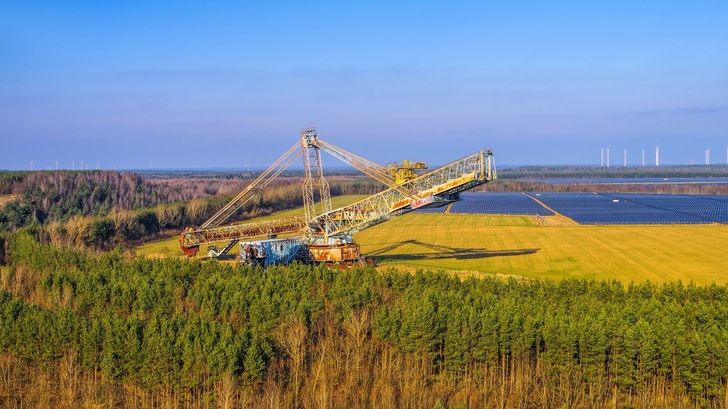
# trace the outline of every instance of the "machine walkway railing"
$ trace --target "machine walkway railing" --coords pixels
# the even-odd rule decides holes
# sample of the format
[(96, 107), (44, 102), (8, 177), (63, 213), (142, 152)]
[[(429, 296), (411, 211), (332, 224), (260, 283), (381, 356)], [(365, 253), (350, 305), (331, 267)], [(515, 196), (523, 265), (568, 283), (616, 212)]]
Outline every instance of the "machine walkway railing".
[(306, 224), (301, 218), (293, 217), (259, 222), (215, 227), (195, 230), (190, 228), (183, 232), (180, 238), (180, 246), (187, 255), (196, 254), (200, 244), (221, 241), (228, 241), (259, 237), (269, 236), (293, 232), (298, 232), (305, 228)]

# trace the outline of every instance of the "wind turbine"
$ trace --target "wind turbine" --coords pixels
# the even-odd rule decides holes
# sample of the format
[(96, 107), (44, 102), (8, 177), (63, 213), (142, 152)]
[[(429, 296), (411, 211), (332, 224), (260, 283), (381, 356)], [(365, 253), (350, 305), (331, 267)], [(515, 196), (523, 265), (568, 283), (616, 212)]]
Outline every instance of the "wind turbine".
[(607, 167), (610, 167), (610, 148), (607, 148)]

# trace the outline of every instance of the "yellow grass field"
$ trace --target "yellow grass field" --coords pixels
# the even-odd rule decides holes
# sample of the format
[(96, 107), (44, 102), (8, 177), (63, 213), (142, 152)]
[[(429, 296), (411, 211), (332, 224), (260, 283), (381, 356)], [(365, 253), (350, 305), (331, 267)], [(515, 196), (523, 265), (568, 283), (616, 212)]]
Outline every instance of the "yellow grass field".
[[(462, 276), (495, 274), (531, 278), (548, 278), (555, 279), (574, 277), (642, 282), (647, 280), (658, 283), (680, 279), (686, 283), (693, 282), (697, 284), (728, 283), (728, 261), (726, 257), (728, 246), (728, 225), (640, 225), (596, 226), (580, 225), (556, 218), (545, 220), (548, 224), (527, 216), (505, 216), (410, 213), (355, 234), (355, 240), (362, 245), (362, 253), (377, 260), (381, 268), (395, 267), (408, 270), (424, 269), (443, 270)], [(181, 255), (176, 238), (145, 245), (137, 249), (137, 254), (172, 256)], [(272, 216), (281, 217), (302, 214), (302, 208)], [(356, 199), (356, 197), (336, 198), (338, 206)], [(203, 244), (198, 256), (203, 257), (206, 248)]]
[(16, 195), (8, 194), (4, 195), (0, 195), (0, 208), (1, 208), (7, 203), (15, 199), (16, 197)]
[(389, 265), (411, 268), (437, 269), (461, 271), (459, 275), (480, 274), (514, 275), (531, 278), (554, 278), (578, 277), (592, 279), (615, 279), (625, 282), (660, 282), (678, 280), (703, 284), (712, 283), (728, 283), (728, 261), (725, 256), (728, 245), (728, 225), (623, 225), (615, 226), (559, 225), (539, 225), (531, 217), (477, 215), (425, 214), (410, 213), (387, 223), (378, 225), (357, 234), (355, 238), (362, 246), (362, 253), (375, 257), (383, 267)]

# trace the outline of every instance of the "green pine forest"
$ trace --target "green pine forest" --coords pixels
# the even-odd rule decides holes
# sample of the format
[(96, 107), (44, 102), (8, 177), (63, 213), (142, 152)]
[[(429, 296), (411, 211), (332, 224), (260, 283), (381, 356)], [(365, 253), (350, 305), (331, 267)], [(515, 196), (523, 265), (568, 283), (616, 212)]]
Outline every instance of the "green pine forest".
[(726, 407), (728, 399), (728, 285), (699, 286), (675, 282), (660, 285), (566, 279), (561, 281), (484, 278), (459, 279), (443, 273), (383, 271), (368, 267), (343, 270), (305, 264), (262, 269), (174, 258), (152, 259), (135, 256), (119, 247), (105, 254), (39, 243), (35, 230), (27, 228), (1, 235), (0, 247), (0, 408), (50, 407), (289, 408), (577, 408)]

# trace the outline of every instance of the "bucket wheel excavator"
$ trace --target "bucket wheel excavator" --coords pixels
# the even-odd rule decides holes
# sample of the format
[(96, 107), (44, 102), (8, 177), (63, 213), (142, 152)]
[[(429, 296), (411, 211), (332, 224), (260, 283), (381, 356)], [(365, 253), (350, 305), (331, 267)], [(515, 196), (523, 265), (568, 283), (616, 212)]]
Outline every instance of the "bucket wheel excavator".
[[(198, 228), (187, 227), (180, 236), (180, 247), (187, 256), (195, 256), (202, 244), (207, 244), (209, 257), (220, 257), (228, 252), (239, 243), (239, 261), (244, 264), (267, 266), (273, 264), (286, 264), (294, 261), (309, 262), (324, 262), (330, 264), (353, 264), (361, 261), (360, 246), (353, 241), (352, 234), (418, 208), (439, 207), (459, 199), (459, 193), (496, 179), (495, 163), (492, 150), (483, 150), (423, 174), (414, 171), (428, 168), (423, 162), (406, 161), (384, 167), (319, 139), (315, 129), (309, 128), (300, 132), (300, 141), (296, 143), (240, 193)], [(294, 217), (249, 223), (223, 225), (230, 217), (247, 204), (299, 157), (302, 157), (305, 172), (303, 186), (304, 218)], [(324, 177), (320, 151), (325, 151), (385, 185), (385, 190), (338, 209), (332, 209), (329, 186)], [(318, 207), (314, 200), (316, 190), (320, 201)], [(222, 242), (223, 248), (216, 247)]]

